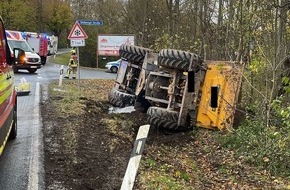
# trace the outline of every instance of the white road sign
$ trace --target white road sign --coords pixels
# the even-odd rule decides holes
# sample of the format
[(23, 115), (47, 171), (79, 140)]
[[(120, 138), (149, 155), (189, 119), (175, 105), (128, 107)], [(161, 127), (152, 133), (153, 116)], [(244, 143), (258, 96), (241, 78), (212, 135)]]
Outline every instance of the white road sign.
[(85, 46), (85, 39), (71, 39), (70, 42), (71, 47), (81, 47)]

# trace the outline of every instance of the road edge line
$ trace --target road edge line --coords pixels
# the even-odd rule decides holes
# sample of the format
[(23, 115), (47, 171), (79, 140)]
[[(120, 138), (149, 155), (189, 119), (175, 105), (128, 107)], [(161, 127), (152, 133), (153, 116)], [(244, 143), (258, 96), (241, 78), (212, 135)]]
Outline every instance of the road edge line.
[(40, 98), (41, 100), (40, 93), (40, 85), (38, 81), (36, 84), (34, 103), (33, 116), (33, 123), (32, 127), (34, 128), (32, 136), (31, 149), (31, 155), (29, 167), (28, 182), (27, 190), (36, 190), (40, 189), (39, 186), (41, 180), (39, 179), (40, 177), (40, 145), (41, 145), (39, 140), (40, 138), (40, 127), (42, 126), (40, 120)]

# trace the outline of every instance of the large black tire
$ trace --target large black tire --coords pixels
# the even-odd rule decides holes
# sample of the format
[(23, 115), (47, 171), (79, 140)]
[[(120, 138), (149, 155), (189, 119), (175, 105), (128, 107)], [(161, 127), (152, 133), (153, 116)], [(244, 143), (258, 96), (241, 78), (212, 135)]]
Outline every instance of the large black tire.
[(47, 57), (41, 56), (41, 64), (44, 65), (46, 64)]
[(172, 130), (174, 130), (178, 128), (177, 124), (178, 120), (178, 112), (174, 111), (170, 111), (165, 109), (166, 108), (154, 107), (150, 107), (147, 111), (147, 115), (148, 115), (147, 119), (150, 125), (152, 125), (161, 128)]
[(38, 70), (36, 69), (30, 69), (32, 68), (28, 69), (29, 73), (34, 73)]
[(119, 90), (113, 89), (112, 89), (108, 95), (108, 100), (110, 104), (116, 107), (118, 107), (122, 108), (128, 106), (133, 106), (135, 101), (135, 96), (133, 95), (118, 91)]
[(125, 44), (122, 44), (119, 50), (120, 56), (128, 60), (129, 61), (140, 63), (143, 63), (144, 58), (147, 52), (153, 52), (150, 49), (137, 46)]
[(158, 64), (162, 66), (167, 68), (176, 69), (180, 70), (187, 71), (189, 70), (189, 66), (192, 59), (192, 58), (196, 60), (197, 64), (201, 64), (201, 59), (198, 55), (188, 52), (178, 50), (168, 49), (163, 49), (159, 52), (158, 59)]
[(15, 65), (13, 68), (14, 73), (17, 73), (18, 71), (18, 67), (17, 69)]
[(176, 132), (185, 131), (191, 128), (193, 127), (188, 123), (188, 125), (186, 126), (178, 126), (178, 122), (179, 112), (175, 111), (170, 111), (164, 108), (158, 107), (150, 107), (147, 111), (147, 119), (150, 125), (152, 125), (164, 130), (167, 132)]
[(17, 99), (16, 97), (15, 107), (14, 105), (13, 114), (13, 121), (12, 126), (8, 139), (11, 140), (15, 139), (17, 135)]

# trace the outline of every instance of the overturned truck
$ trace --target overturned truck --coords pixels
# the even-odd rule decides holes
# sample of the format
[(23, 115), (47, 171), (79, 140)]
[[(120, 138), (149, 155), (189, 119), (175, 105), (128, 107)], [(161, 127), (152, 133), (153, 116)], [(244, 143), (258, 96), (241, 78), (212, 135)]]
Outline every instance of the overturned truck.
[(115, 82), (114, 86), (108, 95), (108, 99), (110, 103), (114, 106), (118, 107), (122, 107), (131, 106), (135, 104), (136, 100), (136, 91), (137, 85), (144, 60), (148, 53), (152, 52), (152, 50), (136, 46), (123, 44), (120, 48), (120, 55), (122, 58), (120, 65)]
[[(124, 64), (118, 72), (115, 84), (108, 98), (111, 104), (118, 107), (122, 107), (132, 105), (147, 112), (149, 124), (161, 128), (174, 131), (179, 131), (186, 130), (194, 126), (215, 129), (224, 129), (231, 128), (233, 124), (236, 105), (240, 87), (243, 69), (243, 65), (234, 62), (220, 61), (205, 61), (199, 56), (193, 53), (171, 49), (162, 49), (159, 53), (154, 53), (148, 49), (135, 46), (123, 45), (120, 49), (120, 54), (124, 60)], [(138, 57), (136, 54), (140, 55), (137, 61), (131, 57)], [(129, 86), (134, 82), (134, 85)]]

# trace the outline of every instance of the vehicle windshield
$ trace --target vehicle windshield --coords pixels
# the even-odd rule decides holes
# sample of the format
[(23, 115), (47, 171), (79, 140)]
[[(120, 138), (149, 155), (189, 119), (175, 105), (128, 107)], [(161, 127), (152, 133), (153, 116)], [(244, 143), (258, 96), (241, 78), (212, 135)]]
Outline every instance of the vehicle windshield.
[(12, 40), (8, 40), (8, 43), (12, 51), (13, 51), (14, 48), (19, 48), (25, 51), (26, 52), (33, 52), (33, 50), (32, 49), (26, 41)]

